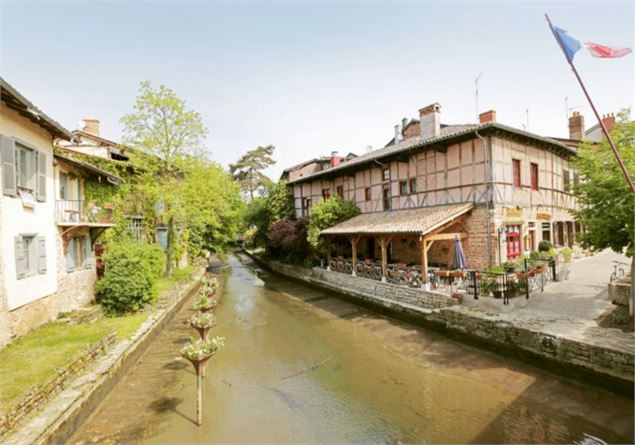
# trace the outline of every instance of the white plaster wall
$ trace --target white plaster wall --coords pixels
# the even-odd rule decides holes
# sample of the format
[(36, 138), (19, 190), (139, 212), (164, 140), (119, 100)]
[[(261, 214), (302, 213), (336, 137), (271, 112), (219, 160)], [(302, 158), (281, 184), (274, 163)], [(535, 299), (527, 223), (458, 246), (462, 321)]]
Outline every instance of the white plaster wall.
[[(0, 116), (0, 134), (14, 137), (36, 147), (47, 155), (47, 202), (37, 202), (34, 209), (23, 208), (21, 199), (1, 195), (0, 202), (2, 209), (0, 213), (0, 262), (2, 269), (2, 288), (9, 311), (57, 291), (56, 228), (54, 217), (54, 209), (55, 205), (52, 136), (40, 127), (3, 106)], [(38, 274), (18, 280), (16, 274), (14, 237), (21, 234), (33, 234), (46, 237), (46, 250), (47, 272), (43, 274)]]

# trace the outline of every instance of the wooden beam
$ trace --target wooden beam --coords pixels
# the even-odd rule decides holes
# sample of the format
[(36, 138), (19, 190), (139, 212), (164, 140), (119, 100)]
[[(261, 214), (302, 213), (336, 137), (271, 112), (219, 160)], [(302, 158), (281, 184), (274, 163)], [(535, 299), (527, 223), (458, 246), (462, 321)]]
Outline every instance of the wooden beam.
[(326, 236), (327, 248), (327, 260), (326, 269), (329, 270), (330, 270), (330, 263), (332, 251), (331, 238), (330, 236)]
[(348, 237), (350, 242), (351, 242), (352, 252), (352, 276), (356, 276), (357, 253), (357, 245), (361, 238), (361, 235), (353, 235)]
[(421, 244), (422, 244), (422, 258), (421, 262), (422, 276), (422, 283), (427, 283), (428, 281), (428, 259), (427, 252), (429, 248), (428, 243), (428, 239), (424, 238)]
[(459, 239), (464, 239), (468, 237), (468, 235), (464, 233), (460, 233), (454, 232), (456, 233), (440, 233), (436, 234), (428, 235), (425, 237), (428, 241), (443, 240), (453, 240), (456, 236), (457, 238), (458, 235)]
[(376, 238), (379, 242), (381, 250), (381, 255), (382, 281), (385, 282), (387, 278), (387, 248), (389, 244), (392, 239), (392, 235), (381, 235)]

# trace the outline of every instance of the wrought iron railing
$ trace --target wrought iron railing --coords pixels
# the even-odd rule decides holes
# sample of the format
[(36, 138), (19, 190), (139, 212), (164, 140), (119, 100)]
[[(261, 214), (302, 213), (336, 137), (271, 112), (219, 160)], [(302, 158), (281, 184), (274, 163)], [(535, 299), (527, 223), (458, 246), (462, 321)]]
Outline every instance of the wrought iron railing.
[(84, 200), (57, 200), (55, 209), (56, 221), (59, 223), (99, 223), (110, 224), (114, 222), (114, 212), (111, 204), (97, 205), (96, 203)]
[[(389, 264), (387, 268), (386, 282), (401, 285), (417, 288), (422, 286), (420, 268), (403, 264)], [(371, 260), (356, 261), (355, 270), (355, 276), (381, 281), (382, 277), (382, 268), (379, 263)], [(353, 267), (351, 259), (340, 257), (330, 259), (328, 266), (333, 271), (352, 275)]]

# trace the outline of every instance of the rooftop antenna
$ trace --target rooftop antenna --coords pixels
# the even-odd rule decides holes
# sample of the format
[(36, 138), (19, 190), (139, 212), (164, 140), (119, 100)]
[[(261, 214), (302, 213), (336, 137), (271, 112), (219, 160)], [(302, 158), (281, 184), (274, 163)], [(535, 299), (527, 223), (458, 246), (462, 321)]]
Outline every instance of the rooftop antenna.
[(527, 107), (526, 112), (526, 130), (529, 131), (529, 110)]
[(475, 79), (474, 84), (475, 82), (475, 98), (476, 116), (477, 121), (479, 118), (479, 108), (478, 104), (479, 86), (479, 81), (483, 73), (481, 71)]

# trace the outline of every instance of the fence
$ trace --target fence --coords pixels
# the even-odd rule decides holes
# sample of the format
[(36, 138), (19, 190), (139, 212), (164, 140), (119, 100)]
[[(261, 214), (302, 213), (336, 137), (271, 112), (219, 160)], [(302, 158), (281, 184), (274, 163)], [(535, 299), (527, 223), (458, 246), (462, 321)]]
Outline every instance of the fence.
[(509, 304), (509, 299), (519, 296), (524, 296), (527, 300), (531, 292), (538, 290), (543, 291), (546, 283), (557, 280), (557, 264), (555, 260), (530, 260), (526, 259), (524, 265), (524, 269), (511, 272), (498, 272), (469, 270), (464, 285), (465, 291), (476, 299), (480, 296), (491, 295), (495, 298), (502, 298), (504, 305)]
[(57, 200), (55, 209), (56, 219), (57, 223), (104, 223), (109, 224), (114, 222), (114, 214), (112, 205), (106, 204), (99, 206), (92, 202), (83, 200)]

